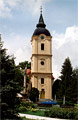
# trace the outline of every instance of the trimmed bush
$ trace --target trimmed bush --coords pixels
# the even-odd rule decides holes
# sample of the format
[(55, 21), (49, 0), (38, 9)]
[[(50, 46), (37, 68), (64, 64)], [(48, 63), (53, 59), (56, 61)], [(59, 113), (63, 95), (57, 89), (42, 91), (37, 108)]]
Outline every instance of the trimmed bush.
[(30, 111), (33, 110), (33, 111), (37, 109), (36, 108), (39, 106), (36, 104), (35, 104), (27, 102), (21, 102), (19, 109), (19, 112), (23, 112), (22, 113), (27, 111), (30, 110)]
[(21, 104), (19, 105), (27, 107), (29, 106), (32, 106), (33, 104), (34, 103), (26, 102), (21, 102)]
[(37, 108), (39, 106), (36, 104), (32, 104), (32, 108)]
[(19, 112), (26, 112), (27, 110), (28, 109), (24, 106), (20, 106), (19, 108)]
[(21, 102), (19, 109), (19, 112), (26, 112), (28, 107), (30, 106), (30, 103), (26, 102)]
[(49, 117), (57, 118), (68, 119), (78, 119), (78, 110), (76, 109), (70, 109), (64, 108), (60, 108), (56, 106), (54, 106), (47, 111), (45, 111), (45, 115)]
[(78, 104), (74, 104), (74, 108), (78, 109)]

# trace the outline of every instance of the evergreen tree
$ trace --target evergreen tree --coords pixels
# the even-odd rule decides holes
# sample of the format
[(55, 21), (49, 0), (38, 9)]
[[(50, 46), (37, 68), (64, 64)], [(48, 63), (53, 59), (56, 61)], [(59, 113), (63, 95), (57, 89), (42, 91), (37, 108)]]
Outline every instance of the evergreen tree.
[(39, 90), (38, 89), (33, 87), (30, 92), (30, 96), (29, 97), (31, 101), (36, 102), (38, 101), (39, 97)]
[(14, 57), (10, 56), (6, 54), (6, 49), (3, 48), (3, 43), (1, 42), (1, 38), (0, 41), (0, 61), (1, 59), (0, 64), (1, 70), (0, 68), (1, 80), (1, 119), (3, 120), (8, 119), (12, 119), (10, 120), (15, 119), (19, 119), (19, 120), (21, 119), (17, 117), (18, 109), (17, 109), (20, 102), (19, 98), (16, 97), (17, 93), (19, 93), (21, 89), (21, 84), (20, 86), (19, 81), (21, 81), (23, 76), (22, 75), (22, 73), (19, 74), (20, 77), (21, 75), (21, 79), (19, 76), (19, 80), (18, 82), (18, 77), (16, 77), (17, 75), (17, 71), (14, 60)]
[(62, 84), (61, 80), (58, 79), (54, 81), (52, 88), (52, 98), (55, 99), (55, 95), (56, 95), (56, 98), (59, 99), (60, 99), (61, 95), (61, 84)]
[(53, 98), (55, 93), (58, 99), (59, 97), (60, 99), (64, 96), (63, 100), (66, 99), (66, 101), (72, 102), (73, 103), (77, 103), (78, 101), (78, 68), (76, 68), (73, 70), (71, 63), (69, 58), (65, 59), (65, 63), (64, 61), (61, 71), (61, 75), (60, 78), (59, 76), (60, 80), (59, 79), (54, 82), (53, 87)]
[(68, 96), (68, 100), (69, 98), (71, 102), (76, 103), (78, 102), (78, 68), (75, 68), (73, 71), (72, 78), (69, 89), (68, 88), (68, 92), (70, 95)]
[(66, 100), (70, 100), (71, 99), (67, 96), (70, 96), (71, 91), (69, 90), (72, 79), (72, 77), (73, 71), (71, 70), (73, 70), (72, 67), (71, 63), (69, 58), (66, 58), (64, 63), (63, 64), (61, 71), (61, 75), (60, 78), (62, 82), (62, 95), (65, 96)]

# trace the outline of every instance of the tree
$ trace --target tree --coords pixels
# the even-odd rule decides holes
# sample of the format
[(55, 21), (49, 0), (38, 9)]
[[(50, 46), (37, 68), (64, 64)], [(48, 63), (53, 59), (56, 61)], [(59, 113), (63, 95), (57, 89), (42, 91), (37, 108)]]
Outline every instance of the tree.
[(25, 61), (24, 62), (20, 62), (18, 66), (22, 69), (24, 70), (27, 65), (27, 68), (31, 69), (31, 62)]
[(58, 79), (54, 81), (52, 88), (52, 96), (54, 100), (55, 98), (55, 94), (57, 98), (58, 100), (61, 96), (61, 88), (60, 90), (61, 86), (61, 83), (62, 85), (61, 80)]
[(71, 102), (76, 103), (78, 102), (78, 68), (75, 68), (73, 71), (72, 78), (69, 89), (68, 88), (68, 92), (70, 95), (68, 96), (68, 100), (69, 98)]
[[(20, 68), (24, 75), (24, 71), (25, 73), (26, 71), (25, 68), (30, 69), (31, 69), (31, 62), (25, 61), (24, 62), (20, 62), (18, 66), (16, 67)], [(26, 75), (27, 76), (24, 76), (26, 80), (26, 84), (24, 87), (26, 86), (26, 90), (27, 90), (28, 84), (27, 83), (31, 82), (30, 81), (29, 77), (26, 72)], [(23, 82), (24, 82), (24, 81), (23, 80)]]
[[(78, 67), (76, 67), (73, 71), (73, 81), (74, 85), (73, 86), (74, 92), (73, 93), (72, 100), (78, 104)], [(74, 90), (74, 88), (75, 88), (75, 89)]]
[(78, 101), (78, 67), (73, 70), (71, 63), (69, 58), (67, 58), (63, 64), (61, 71), (61, 77), (60, 75), (59, 79), (56, 80), (53, 85), (53, 98), (56, 93), (58, 99), (59, 97), (61, 99), (63, 95), (63, 102), (65, 102), (65, 98), (67, 102), (68, 101), (73, 103), (77, 103)]
[(64, 63), (63, 64), (61, 71), (61, 75), (60, 78), (62, 82), (62, 95), (64, 95), (64, 99), (70, 100), (68, 98), (69, 95), (70, 97), (70, 92), (68, 92), (69, 90), (72, 78), (73, 70), (71, 63), (69, 58), (66, 58)]
[(29, 97), (31, 101), (36, 102), (38, 101), (39, 97), (39, 90), (36, 88), (32, 88), (30, 92), (30, 96)]
[(15, 79), (14, 77), (15, 80), (13, 81), (18, 82), (18, 85), (19, 89), (23, 89), (23, 86), (24, 76), (23, 72), (18, 68), (20, 67), (15, 66)]
[[(18, 82), (23, 79), (22, 78), (23, 77), (21, 72), (19, 72), (17, 70), (16, 65), (15, 67), (14, 57), (10, 56), (6, 54), (6, 49), (3, 48), (3, 43), (1, 42), (1, 38), (0, 40), (0, 56), (1, 60), (0, 62), (1, 70), (0, 68), (1, 80), (1, 119), (3, 120), (8, 119), (12, 119), (10, 120), (14, 119), (18, 119), (20, 120), (20, 118), (18, 118), (16, 114), (18, 113), (18, 109), (17, 109), (20, 102), (19, 98), (15, 97), (17, 96), (17, 93), (19, 93), (21, 89), (21, 85), (19, 84), (22, 84)], [(18, 73), (20, 74), (17, 76)], [(19, 76), (19, 79), (18, 77)], [(21, 79), (20, 77), (21, 76)]]

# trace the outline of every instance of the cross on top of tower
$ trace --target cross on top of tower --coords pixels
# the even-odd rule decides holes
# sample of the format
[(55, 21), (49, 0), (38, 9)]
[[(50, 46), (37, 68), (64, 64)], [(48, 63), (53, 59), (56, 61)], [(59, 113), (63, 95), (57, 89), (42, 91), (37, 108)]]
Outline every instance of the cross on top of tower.
[(45, 28), (46, 26), (44, 22), (43, 16), (42, 13), (42, 5), (40, 8), (40, 15), (39, 22), (36, 26), (38, 29), (38, 27)]
[(42, 5), (40, 8), (40, 12), (42, 15)]

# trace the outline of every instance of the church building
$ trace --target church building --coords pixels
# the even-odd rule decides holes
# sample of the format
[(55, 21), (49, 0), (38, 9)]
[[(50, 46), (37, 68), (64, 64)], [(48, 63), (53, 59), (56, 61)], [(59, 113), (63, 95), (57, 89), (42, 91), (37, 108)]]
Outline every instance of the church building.
[(53, 83), (52, 76), (52, 37), (50, 33), (46, 28), (46, 24), (44, 23), (43, 14), (42, 16), (42, 12), (41, 10), (39, 21), (37, 25), (36, 24), (36, 28), (32, 36), (31, 42), (32, 48), (31, 66), (31, 77), (32, 87), (34, 87), (38, 89), (39, 91), (39, 99), (52, 99), (52, 81)]

